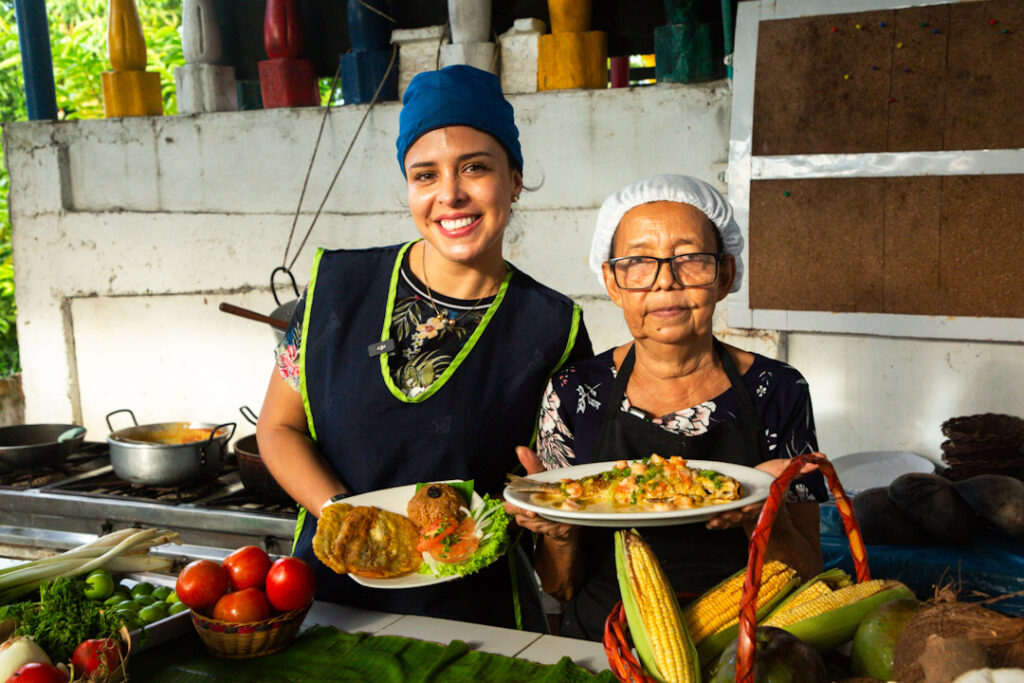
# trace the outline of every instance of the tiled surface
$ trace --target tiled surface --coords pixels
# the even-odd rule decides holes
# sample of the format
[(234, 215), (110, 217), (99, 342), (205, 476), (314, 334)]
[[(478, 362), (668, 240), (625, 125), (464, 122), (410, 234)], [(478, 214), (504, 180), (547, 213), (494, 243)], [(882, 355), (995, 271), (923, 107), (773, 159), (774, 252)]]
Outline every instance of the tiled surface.
[(371, 611), (330, 603), (317, 601), (313, 604), (304, 622), (304, 626), (315, 625), (329, 625), (348, 632), (365, 632), (374, 634), (403, 617), (401, 615)]
[(601, 643), (548, 635), (544, 635), (515, 656), (518, 658), (544, 664), (555, 664), (564, 656), (569, 656), (577, 665), (595, 673), (608, 669), (608, 661)]
[(514, 657), (539, 638), (542, 634), (526, 631), (520, 631), (449, 620), (417, 616), (404, 616), (398, 620), (375, 633), (377, 635), (403, 636), (446, 644), (455, 639), (463, 640), (472, 649)]

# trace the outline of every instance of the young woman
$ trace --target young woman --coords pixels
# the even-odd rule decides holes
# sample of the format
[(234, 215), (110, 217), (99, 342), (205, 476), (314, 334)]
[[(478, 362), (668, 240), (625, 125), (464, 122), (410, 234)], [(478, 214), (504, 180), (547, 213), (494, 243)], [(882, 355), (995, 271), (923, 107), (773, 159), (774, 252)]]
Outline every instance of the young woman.
[(367, 589), (321, 565), (310, 548), (321, 507), (346, 495), (414, 483), (450, 479), (474, 479), (477, 491), (498, 494), (507, 471), (518, 465), (514, 447), (532, 439), (540, 399), (549, 377), (566, 362), (592, 354), (579, 309), (567, 298), (545, 287), (503, 261), (501, 240), (522, 187), (522, 157), (511, 105), (503, 98), (496, 76), (465, 65), (416, 75), (404, 96), (397, 147), (399, 163), (407, 181), (409, 211), (422, 239), (401, 245), (317, 253), (307, 290), (281, 346), (260, 417), (257, 434), (261, 454), (276, 479), (304, 507), (294, 553), (311, 563), (318, 575), (318, 598), (376, 610), (459, 619), (506, 626), (515, 624), (508, 564), (500, 562), (466, 579), (424, 588), (389, 591)]

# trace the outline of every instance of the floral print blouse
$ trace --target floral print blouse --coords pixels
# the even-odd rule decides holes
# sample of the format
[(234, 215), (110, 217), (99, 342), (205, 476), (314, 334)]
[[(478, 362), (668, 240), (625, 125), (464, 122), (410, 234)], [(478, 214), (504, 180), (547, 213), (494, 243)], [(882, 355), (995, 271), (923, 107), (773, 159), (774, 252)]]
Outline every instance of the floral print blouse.
[[(390, 363), (393, 381), (406, 395), (413, 397), (425, 390), (445, 371), (484, 316), (494, 297), (471, 301), (449, 298), (434, 292), (428, 295), (426, 287), (412, 274), (406, 257), (402, 262), (392, 317), (391, 337), (396, 341), (397, 350)], [(275, 350), (276, 361), (280, 374), (290, 386), (299, 391), (299, 360), (306, 295), (304, 291), (298, 300), (289, 328)]]
[[(547, 470), (593, 462), (602, 423), (602, 405), (609, 400), (616, 371), (612, 356), (612, 349), (593, 358), (577, 362), (556, 374), (549, 383), (543, 398), (539, 422), (537, 453)], [(766, 427), (766, 438), (771, 458), (787, 458), (818, 450), (808, 384), (797, 370), (781, 362), (754, 353), (754, 362), (742, 378)], [(647, 418), (669, 432), (687, 436), (700, 436), (715, 424), (738, 416), (740, 409), (732, 387), (715, 398), (670, 414)], [(828, 500), (828, 491), (821, 474), (816, 472), (793, 481), (788, 496), (791, 502)], [(632, 407), (625, 396), (620, 409), (628, 412)]]

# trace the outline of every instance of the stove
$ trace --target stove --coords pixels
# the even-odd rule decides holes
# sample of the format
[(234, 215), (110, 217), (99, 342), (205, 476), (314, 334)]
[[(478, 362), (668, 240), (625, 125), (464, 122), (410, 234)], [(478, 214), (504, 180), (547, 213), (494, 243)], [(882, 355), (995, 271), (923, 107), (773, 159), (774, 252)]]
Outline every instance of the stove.
[(88, 541), (95, 537), (120, 528), (150, 526), (173, 530), (180, 534), (183, 544), (153, 548), (153, 553), (194, 558), (221, 559), (233, 550), (244, 545), (257, 545), (276, 555), (284, 555), (290, 552), (298, 510), (295, 504), (286, 505), (264, 501), (247, 491), (241, 481), (233, 455), (229, 455), (223, 469), (214, 479), (196, 484), (176, 487), (157, 487), (132, 484), (117, 477), (111, 466), (107, 444), (103, 442), (86, 442), (59, 466), (36, 469), (30, 472), (0, 473), (0, 545), (25, 552), (35, 549), (60, 551)]

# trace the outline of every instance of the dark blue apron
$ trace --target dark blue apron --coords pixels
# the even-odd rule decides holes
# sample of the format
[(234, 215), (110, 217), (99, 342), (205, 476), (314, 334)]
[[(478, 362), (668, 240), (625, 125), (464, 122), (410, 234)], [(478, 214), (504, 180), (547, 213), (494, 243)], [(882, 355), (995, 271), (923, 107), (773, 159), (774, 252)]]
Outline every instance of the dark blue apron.
[[(603, 415), (601, 436), (597, 445), (594, 461), (646, 458), (654, 452), (666, 458), (676, 455), (689, 459), (721, 461), (752, 467), (769, 458), (764, 425), (733, 361), (723, 344), (714, 339), (714, 348), (730, 381), (740, 408), (740, 416), (711, 425), (706, 433), (690, 437), (674, 434), (642, 417), (620, 410), (635, 360), (635, 349), (631, 347), (619, 370)], [(748, 546), (746, 535), (741, 529), (709, 530), (700, 524), (640, 528), (640, 533), (651, 545), (676, 591), (699, 594), (746, 565)], [(620, 597), (615, 571), (613, 530), (583, 526), (581, 535), (584, 583), (575, 598), (566, 606), (561, 632), (564, 636), (601, 640), (606, 617)]]
[[(530, 444), (537, 420), (537, 411), (548, 377), (568, 358), (579, 322), (579, 311), (569, 299), (546, 288), (511, 267), (505, 283), (478, 328), (479, 335), (468, 340), (445, 381), (417, 398), (405, 397), (392, 383), (384, 356), (370, 357), (368, 345), (390, 337), (390, 317), (398, 264), (410, 245), (318, 253), (308, 291), (301, 358), (303, 389), (310, 431), (320, 450), (351, 492), (356, 494), (390, 487), (447, 479), (474, 479), (477, 492), (499, 495), (507, 472), (518, 466), (515, 446)], [(386, 590), (365, 588), (319, 563), (311, 548), (317, 519), (305, 514), (294, 552), (312, 565), (318, 579), (318, 599), (387, 612), (425, 615), (513, 627), (513, 602), (508, 563), (501, 561), (470, 577), (425, 588)]]

